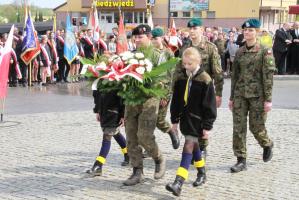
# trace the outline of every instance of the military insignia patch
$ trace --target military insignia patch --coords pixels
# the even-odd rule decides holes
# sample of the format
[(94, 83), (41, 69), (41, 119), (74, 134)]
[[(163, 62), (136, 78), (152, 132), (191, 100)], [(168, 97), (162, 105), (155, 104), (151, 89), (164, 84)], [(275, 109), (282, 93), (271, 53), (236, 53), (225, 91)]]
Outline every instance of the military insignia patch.
[(250, 26), (249, 22), (246, 22), (245, 26), (246, 24), (246, 27), (250, 27)]

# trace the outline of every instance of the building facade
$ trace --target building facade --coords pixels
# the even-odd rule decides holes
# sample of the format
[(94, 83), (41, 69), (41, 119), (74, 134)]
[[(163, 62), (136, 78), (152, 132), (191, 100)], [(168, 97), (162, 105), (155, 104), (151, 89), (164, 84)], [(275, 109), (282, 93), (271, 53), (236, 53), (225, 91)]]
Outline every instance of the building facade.
[[(109, 33), (113, 27), (116, 27), (119, 19), (119, 8), (121, 8), (127, 31), (131, 29), (140, 23), (147, 23), (147, 18), (150, 11), (152, 13), (154, 25), (166, 27), (169, 25), (170, 18), (174, 19), (177, 27), (180, 28), (186, 27), (187, 21), (193, 17), (199, 17), (203, 19), (204, 25), (210, 27), (219, 26), (228, 28), (233, 26), (240, 27), (243, 22), (249, 18), (261, 18), (262, 26), (270, 30), (275, 30), (282, 23), (286, 21), (293, 21), (296, 16), (287, 14), (289, 5), (296, 5), (296, 0), (97, 0), (97, 6), (100, 26), (105, 32)], [(67, 0), (67, 2), (54, 9), (57, 19), (57, 24), (58, 28), (65, 27), (65, 22), (67, 11), (71, 15), (73, 23), (78, 29), (82, 28), (86, 28), (90, 11), (92, 0)]]

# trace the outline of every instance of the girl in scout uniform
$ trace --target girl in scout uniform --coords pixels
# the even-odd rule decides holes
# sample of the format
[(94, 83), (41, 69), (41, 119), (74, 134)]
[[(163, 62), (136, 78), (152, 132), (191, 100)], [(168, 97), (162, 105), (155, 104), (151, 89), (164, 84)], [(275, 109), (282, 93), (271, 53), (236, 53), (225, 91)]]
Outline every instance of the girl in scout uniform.
[(212, 80), (208, 74), (200, 67), (201, 61), (201, 57), (197, 49), (193, 47), (188, 47), (184, 52), (182, 57), (184, 70), (181, 70), (174, 84), (174, 90), (170, 108), (171, 116), (171, 121), (173, 125), (172, 129), (177, 132), (178, 123), (180, 123), (180, 128), (181, 132), (185, 137), (185, 142), (182, 154), (181, 162), (176, 174), (174, 182), (166, 185), (166, 189), (171, 192), (176, 196), (180, 195), (182, 186), (184, 182), (188, 177), (188, 170), (193, 156), (194, 159), (194, 166), (198, 169), (197, 178), (193, 184), (194, 187), (199, 186), (206, 181), (205, 162), (201, 155), (201, 151), (199, 147), (198, 139), (199, 137), (207, 139), (210, 131), (216, 118), (217, 113), (216, 104), (216, 99)]

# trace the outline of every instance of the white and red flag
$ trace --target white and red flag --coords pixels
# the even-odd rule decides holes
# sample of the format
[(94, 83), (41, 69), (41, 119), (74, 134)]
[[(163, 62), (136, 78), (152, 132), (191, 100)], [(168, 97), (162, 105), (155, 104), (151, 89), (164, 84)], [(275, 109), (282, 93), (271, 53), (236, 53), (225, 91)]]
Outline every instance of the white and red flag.
[(13, 37), (14, 25), (13, 25), (10, 30), (8, 38), (5, 44), (4, 48), (0, 49), (0, 99), (2, 99), (6, 97), (7, 93), (7, 86), (9, 69), (10, 65), (10, 61), (12, 53), (12, 47)]

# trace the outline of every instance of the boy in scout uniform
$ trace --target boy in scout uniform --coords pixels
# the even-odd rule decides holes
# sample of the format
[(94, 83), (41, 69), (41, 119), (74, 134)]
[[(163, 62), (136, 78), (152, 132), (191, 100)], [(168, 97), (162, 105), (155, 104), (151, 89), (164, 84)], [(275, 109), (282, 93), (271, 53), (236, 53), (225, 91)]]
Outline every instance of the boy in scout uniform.
[(267, 114), (272, 108), (272, 98), (273, 76), (275, 69), (274, 60), (271, 49), (265, 48), (257, 42), (257, 36), (261, 22), (255, 19), (249, 19), (241, 26), (244, 30), (245, 45), (243, 46), (237, 51), (232, 70), (231, 87), (231, 92), (229, 106), (233, 114), (233, 148), (234, 154), (237, 158), (237, 163), (231, 167), (231, 172), (234, 173), (246, 170), (247, 167), (246, 162), (247, 152), (246, 145), (247, 123), (247, 117), (249, 114), (249, 128), (260, 145), (263, 149), (263, 161), (267, 162), (271, 160), (273, 153), (273, 142), (269, 137), (265, 125)]
[[(157, 120), (160, 102), (160, 99), (154, 97), (148, 96), (148, 98), (143, 104), (137, 105), (126, 105), (125, 112), (125, 128), (128, 147), (128, 151), (133, 171), (132, 175), (122, 184), (129, 186), (135, 185), (144, 181), (143, 174), (143, 164), (142, 147), (146, 150), (153, 159), (155, 163), (154, 179), (160, 179), (164, 176), (165, 172), (166, 159), (163, 156), (155, 140), (154, 131), (156, 127)], [(159, 54), (154, 48), (151, 44), (150, 38), (151, 36), (151, 29), (148, 25), (142, 24), (133, 29), (132, 35), (135, 37), (136, 47), (137, 45), (137, 51), (141, 51), (143, 50), (151, 55), (148, 59), (152, 62), (154, 67), (158, 65)]]
[[(173, 148), (178, 149), (180, 145), (180, 141), (178, 135), (178, 133), (173, 131), (168, 121), (165, 120), (166, 115), (171, 96), (171, 83), (172, 73), (168, 71), (168, 78), (163, 81), (163, 85), (167, 87), (169, 89), (169, 93), (165, 99), (161, 99), (159, 109), (157, 123), (156, 125), (158, 129), (165, 133), (168, 133), (171, 139)], [(153, 45), (157, 50), (160, 54), (158, 62), (158, 66), (159, 65), (164, 62), (165, 62), (171, 58), (174, 57), (173, 52), (163, 44), (163, 39), (164, 33), (162, 29), (160, 28), (156, 28), (152, 30), (152, 38), (151, 40)]]
[[(187, 48), (192, 47), (196, 48), (199, 52), (202, 58), (202, 62), (201, 66), (204, 71), (208, 73), (213, 80), (215, 86), (216, 94), (216, 103), (217, 107), (220, 107), (222, 100), (222, 93), (224, 81), (220, 61), (220, 57), (218, 53), (217, 47), (212, 43), (206, 40), (203, 35), (202, 21), (198, 18), (194, 18), (189, 21), (187, 25), (189, 29), (191, 42), (185, 45), (180, 49), (179, 53), (179, 57), (182, 57), (183, 53)], [(203, 152), (204, 158), (206, 155), (206, 148), (208, 145), (208, 139), (199, 138), (199, 142), (200, 148)], [(173, 82), (177, 81), (176, 80), (178, 75), (183, 69), (182, 63), (177, 65), (176, 70), (174, 74)]]

